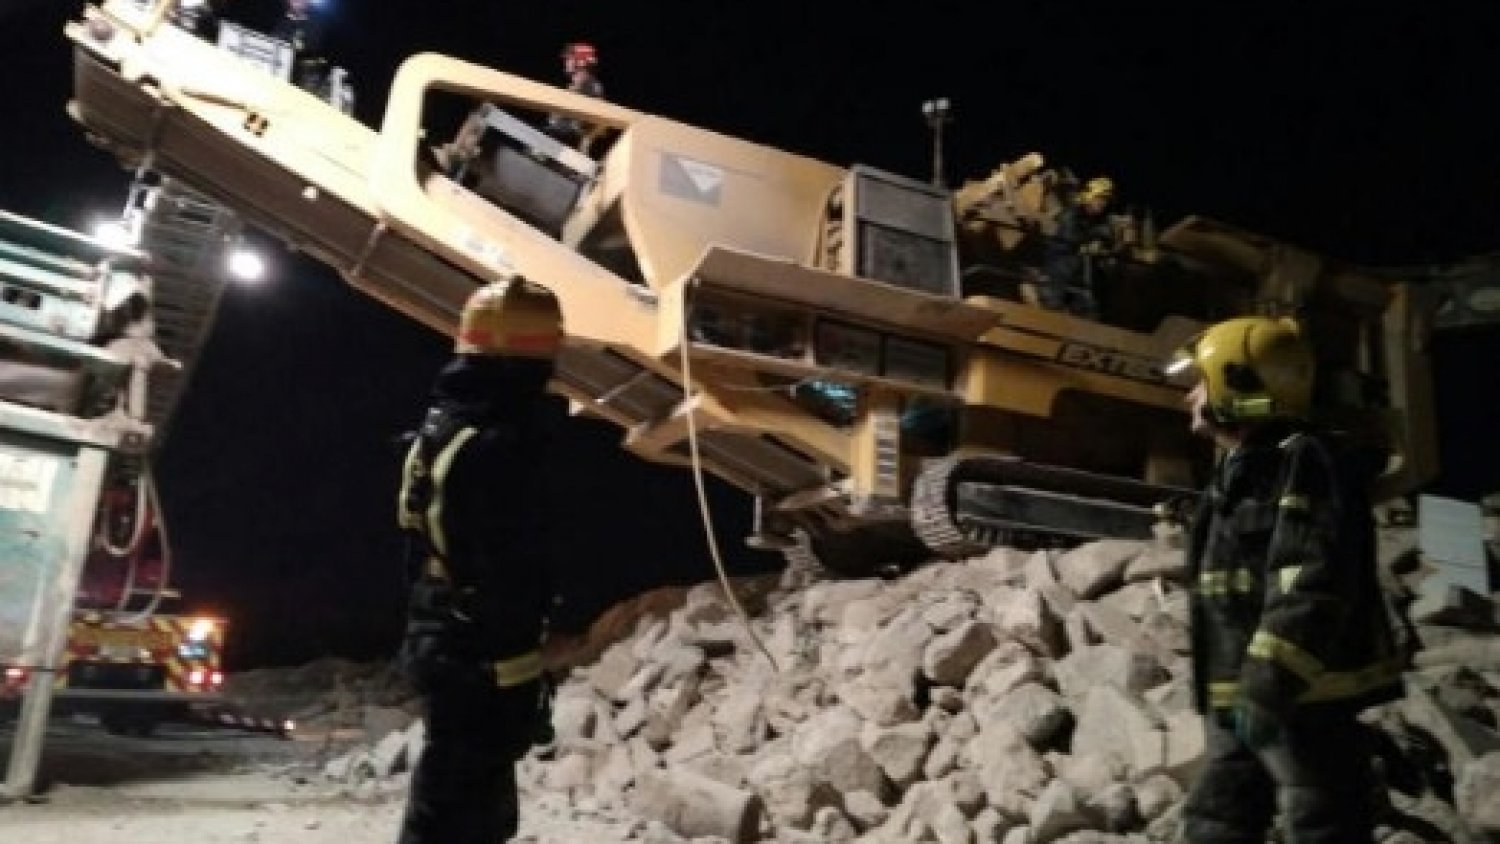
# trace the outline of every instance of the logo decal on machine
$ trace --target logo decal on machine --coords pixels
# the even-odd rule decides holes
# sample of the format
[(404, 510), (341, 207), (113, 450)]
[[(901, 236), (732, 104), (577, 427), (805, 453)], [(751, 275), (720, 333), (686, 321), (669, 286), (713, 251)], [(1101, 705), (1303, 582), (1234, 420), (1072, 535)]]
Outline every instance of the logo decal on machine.
[(1162, 383), (1166, 380), (1158, 361), (1148, 358), (1083, 343), (1063, 342), (1058, 349), (1056, 360), (1061, 363), (1079, 368), (1150, 383)]
[(658, 187), (664, 194), (691, 201), (717, 206), (721, 202), (724, 173), (722, 169), (706, 163), (670, 154), (662, 153)]

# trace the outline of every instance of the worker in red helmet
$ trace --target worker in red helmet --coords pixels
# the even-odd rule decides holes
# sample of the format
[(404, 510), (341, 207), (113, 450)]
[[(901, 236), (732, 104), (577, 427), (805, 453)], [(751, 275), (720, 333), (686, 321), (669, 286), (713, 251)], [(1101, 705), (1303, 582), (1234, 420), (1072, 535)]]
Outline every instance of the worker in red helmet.
[(573, 42), (566, 45), (560, 55), (564, 62), (565, 70), (570, 76), (577, 71), (589, 69), (597, 65), (598, 61), (597, 49), (591, 44), (584, 42)]
[(562, 320), (556, 300), (544, 289), (514, 276), (476, 290), (463, 307), (454, 356), (438, 375), (428, 410), (405, 461), (398, 501), (398, 522), (411, 541), (412, 588), (398, 664), (425, 702), (426, 742), (413, 773), (398, 844), (495, 844), (512, 839), (520, 823), (515, 764), (551, 727), (542, 643), (553, 612), (554, 538), (546, 518), (558, 505), (547, 496), (548, 435), (566, 418), (562, 402), (545, 391), (561, 341)]
[[(604, 89), (596, 74), (599, 61), (598, 52), (592, 44), (584, 42), (573, 42), (566, 45), (560, 55), (568, 82), (569, 91), (597, 98), (604, 98)], [(559, 114), (552, 114), (548, 119), (546, 129), (548, 133), (567, 145), (576, 147), (586, 153), (594, 138), (592, 127), (586, 127), (576, 119)]]

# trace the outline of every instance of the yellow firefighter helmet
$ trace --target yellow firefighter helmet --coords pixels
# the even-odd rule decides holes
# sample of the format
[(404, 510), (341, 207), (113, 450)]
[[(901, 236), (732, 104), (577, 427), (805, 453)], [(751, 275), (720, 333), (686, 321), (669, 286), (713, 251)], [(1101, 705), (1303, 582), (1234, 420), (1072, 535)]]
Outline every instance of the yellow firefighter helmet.
[(1077, 201), (1081, 203), (1096, 200), (1103, 200), (1107, 201), (1113, 197), (1115, 189), (1113, 180), (1105, 176), (1098, 176), (1088, 180), (1083, 189), (1079, 192)]
[(545, 358), (554, 356), (561, 343), (562, 318), (556, 299), (545, 289), (516, 276), (508, 280), (494, 282), (477, 289), (467, 300), (461, 314), (456, 346), (457, 353)]
[(1167, 368), (1168, 375), (1195, 370), (1205, 386), (1208, 408), (1216, 420), (1233, 424), (1271, 418), (1307, 418), (1311, 410), (1315, 364), (1313, 350), (1295, 321), (1289, 318), (1239, 317), (1215, 324), (1188, 342)]

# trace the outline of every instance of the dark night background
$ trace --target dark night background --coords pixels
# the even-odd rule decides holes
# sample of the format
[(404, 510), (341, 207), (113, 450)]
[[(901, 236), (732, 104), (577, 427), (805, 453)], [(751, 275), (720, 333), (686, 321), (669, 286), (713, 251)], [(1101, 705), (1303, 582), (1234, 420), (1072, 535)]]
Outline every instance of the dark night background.
[[(1373, 267), (1441, 262), (1500, 250), (1500, 138), (1495, 45), (1500, 42), (1495, 4), (1198, 3), (1194, 5), (1054, 2), (922, 3), (509, 2), (498, 0), (327, 0), (335, 21), (334, 59), (353, 70), (362, 121), (377, 126), (389, 80), (404, 55), (432, 49), (558, 84), (557, 48), (572, 38), (596, 43), (608, 96), (629, 106), (836, 163), (860, 162), (923, 179), (930, 171), (930, 142), (919, 104), (941, 94), (955, 103), (947, 154), (949, 182), (986, 175), (994, 165), (1034, 149), (1082, 174), (1111, 173), (1126, 203), (1151, 208), (1163, 226), (1188, 213), (1200, 213)], [(325, 653), (367, 658), (390, 652), (399, 630), (403, 575), (391, 500), (399, 453), (391, 441), (421, 413), (429, 378), (446, 356), (447, 342), (358, 294), (321, 266), (276, 248), (271, 276), (257, 287), (234, 287), (157, 462), (182, 591), (195, 604), (225, 611), (234, 623), (229, 667), (296, 663)], [(61, 28), (82, 4), (52, 0), (0, 0), (0, 55), (6, 63), (0, 151), (0, 208), (79, 228), (121, 207), (128, 181), (111, 157), (91, 147), (65, 115), (72, 59)], [(575, 482), (568, 555), (596, 567), (574, 602), (583, 619), (606, 601), (659, 581), (695, 581), (712, 576), (689, 476), (628, 457), (611, 425), (580, 419), (558, 464)], [(1443, 336), (1436, 349), (1444, 473), (1430, 490), (1470, 499), (1500, 488), (1500, 421), (1485, 377), (1500, 360), (1500, 328)], [(747, 499), (716, 486), (720, 542), (740, 569), (769, 562), (739, 549), (748, 518)], [(227, 18), (267, 29), (279, 8), (275, 0), (232, 0)]]

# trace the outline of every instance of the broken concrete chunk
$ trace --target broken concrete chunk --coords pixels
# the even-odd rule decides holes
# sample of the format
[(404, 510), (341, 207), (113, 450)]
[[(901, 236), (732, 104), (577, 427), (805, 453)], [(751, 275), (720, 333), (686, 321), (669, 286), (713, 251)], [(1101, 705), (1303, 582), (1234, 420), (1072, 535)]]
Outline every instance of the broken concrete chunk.
[(1010, 817), (1025, 817), (1028, 806), (1050, 778), (1042, 758), (1022, 738), (1007, 727), (988, 726), (964, 749), (964, 755), (972, 760), (971, 767), (977, 771), (990, 805)]
[(1437, 740), (1447, 754), (1449, 768), (1456, 771), (1480, 757), (1500, 750), (1500, 735), (1448, 709), (1430, 691), (1409, 686), (1405, 699), (1398, 704), (1402, 717), (1409, 723), (1423, 730)]
[(1001, 844), (1005, 839), (1005, 834), (1016, 825), (992, 807), (984, 807), (971, 822), (971, 826), (976, 844)]
[(632, 644), (628, 641), (622, 641), (609, 646), (598, 661), (587, 672), (589, 681), (602, 697), (611, 700), (618, 699), (617, 694), (631, 679), (639, 668), (640, 660), (632, 651)]
[(1074, 753), (1070, 755), (1059, 754), (1054, 755), (1049, 754), (1047, 758), (1057, 776), (1066, 781), (1082, 794), (1094, 794), (1119, 781), (1124, 775), (1123, 766), (1092, 754)]
[(1101, 684), (1110, 684), (1138, 695), (1170, 678), (1153, 655), (1110, 644), (1102, 644), (1082, 649), (1069, 654), (1053, 665), (1053, 674), (1063, 696), (1071, 701), (1079, 700), (1089, 690)]
[(718, 747), (727, 752), (750, 752), (760, 746), (766, 734), (766, 724), (761, 706), (760, 689), (744, 684), (737, 684), (728, 688), (721, 697), (710, 719)]
[(593, 773), (593, 786), (599, 792), (606, 794), (623, 794), (635, 783), (638, 773), (631, 750), (627, 745), (617, 744), (606, 749), (602, 760), (597, 765)]
[(861, 668), (867, 673), (914, 677), (921, 668), (923, 655), (928, 644), (935, 637), (932, 629), (921, 619), (919, 611), (912, 606), (901, 611), (886, 624), (868, 637), (859, 650)]
[(565, 744), (576, 739), (588, 740), (593, 738), (598, 711), (595, 698), (591, 688), (580, 684), (566, 684), (558, 693), (552, 704), (552, 723), (560, 743)]
[(1031, 556), (1027, 552), (1007, 546), (998, 546), (979, 557), (972, 558), (968, 561), (967, 566), (989, 575), (991, 580), (1007, 585), (1018, 586), (1024, 583), (1025, 571)]
[(885, 727), (872, 723), (865, 723), (861, 737), (863, 747), (890, 780), (899, 788), (905, 788), (920, 778), (928, 752), (935, 742), (935, 735), (928, 725), (919, 720), (898, 725)]
[(759, 798), (752, 792), (733, 788), (684, 769), (672, 769), (646, 772), (640, 776), (630, 803), (643, 818), (660, 822), (678, 834), (691, 838), (701, 836), (720, 836), (736, 844), (747, 844), (755, 840), (763, 807)]
[(564, 753), (554, 762), (544, 768), (542, 782), (550, 790), (566, 792), (591, 786), (596, 760), (588, 753)]
[(640, 660), (654, 659), (653, 652), (662, 641), (670, 627), (665, 619), (643, 616), (638, 620), (635, 632), (631, 640), (631, 653)]
[(1186, 624), (1168, 612), (1150, 612), (1142, 620), (1140, 626), (1142, 638), (1136, 641), (1149, 645), (1154, 652), (1161, 655), (1170, 654), (1186, 655), (1192, 652), (1191, 632)]
[(1500, 752), (1490, 752), (1468, 763), (1460, 769), (1455, 789), (1455, 796), (1458, 810), (1476, 829), (1487, 834), (1500, 833)]
[(844, 813), (834, 806), (825, 806), (816, 811), (808, 832), (819, 844), (850, 844), (857, 836), (857, 832), (852, 822)]
[(1037, 588), (1050, 585), (1054, 586), (1060, 585), (1054, 565), (1054, 557), (1053, 552), (1047, 549), (1039, 549), (1028, 556), (1023, 573), (1023, 588)]
[(405, 730), (397, 730), (387, 734), (375, 745), (370, 754), (370, 760), (375, 776), (385, 778), (407, 769), (409, 765), (408, 748), (409, 740)]
[(801, 616), (807, 621), (827, 626), (836, 625), (847, 617), (848, 607), (884, 593), (883, 582), (877, 579), (870, 578), (859, 580), (831, 580), (814, 583), (801, 594)]
[(1002, 642), (991, 654), (972, 670), (966, 683), (969, 700), (978, 700), (1002, 695), (1026, 683), (1043, 681), (1046, 673), (1041, 661), (1023, 646), (1015, 642)]
[(875, 794), (867, 791), (852, 791), (843, 796), (845, 814), (852, 820), (858, 831), (863, 832), (876, 828), (886, 821), (890, 811)]
[(627, 704), (616, 711), (613, 724), (616, 733), (623, 738), (629, 738), (635, 735), (637, 731), (643, 727), (647, 720), (649, 710), (647, 701), (641, 697), (631, 698)]
[(1128, 563), (1124, 570), (1123, 577), (1126, 582), (1152, 581), (1158, 578), (1180, 582), (1185, 577), (1185, 556), (1184, 549), (1169, 542), (1153, 541), (1146, 544), (1139, 555)]
[(1037, 683), (1031, 682), (976, 706), (976, 716), (982, 723), (1007, 725), (1035, 747), (1045, 747), (1058, 733), (1070, 723), (1071, 715), (1063, 699), (1056, 692)]
[(1117, 833), (1129, 831), (1137, 827), (1139, 820), (1133, 788), (1129, 785), (1122, 783), (1113, 783), (1096, 792), (1085, 793), (1084, 807), (1092, 825), (1099, 827), (1104, 831)]
[(1060, 621), (1043, 599), (1041, 592), (1034, 588), (1027, 588), (1007, 606), (1003, 608), (997, 620), (997, 627), (1008, 637), (1025, 645), (1041, 655), (1051, 657), (1060, 656), (1064, 649), (1064, 638)]
[(838, 698), (865, 720), (885, 727), (917, 719), (922, 715), (913, 702), (913, 685), (910, 679), (886, 674), (875, 674), (856, 678), (838, 687)]
[(1142, 819), (1148, 823), (1165, 814), (1167, 810), (1176, 805), (1183, 799), (1185, 792), (1183, 785), (1177, 780), (1164, 774), (1153, 774), (1138, 782), (1134, 788), (1136, 807)]
[(1075, 606), (1062, 617), (1063, 634), (1066, 644), (1064, 652), (1072, 652), (1076, 650), (1098, 642), (1099, 638), (1090, 628), (1081, 610), (1081, 606)]
[(923, 655), (923, 673), (938, 685), (962, 687), (970, 672), (997, 645), (997, 639), (990, 625), (969, 620), (961, 623), (954, 629), (931, 640)]
[(963, 692), (958, 689), (946, 686), (940, 686), (929, 690), (930, 702), (932, 706), (948, 713), (957, 713), (963, 710), (967, 704)]
[(1129, 646), (1141, 635), (1141, 625), (1127, 613), (1115, 605), (1099, 602), (1088, 602), (1080, 604), (1075, 611), (1081, 615), (1100, 643)]
[(1143, 543), (1133, 540), (1101, 539), (1073, 548), (1059, 556), (1053, 563), (1059, 582), (1075, 596), (1085, 599), (1095, 598), (1121, 584), (1126, 566), (1143, 552)]
[(940, 778), (957, 768), (964, 742), (945, 736), (937, 741), (928, 752), (923, 764), (923, 773), (926, 779), (932, 780)]
[(963, 592), (948, 592), (936, 597), (923, 608), (921, 614), (922, 620), (937, 633), (944, 633), (952, 631), (973, 620), (981, 605), (978, 598), (971, 593)]
[(1072, 753), (1098, 756), (1112, 766), (1120, 766), (1131, 775), (1142, 774), (1160, 770), (1164, 762), (1166, 737), (1164, 731), (1159, 729), (1143, 701), (1112, 685), (1102, 684), (1091, 687), (1084, 695), (1082, 706), (1076, 710), (1077, 723), (1072, 738)]
[(816, 777), (813, 772), (794, 762), (787, 754), (769, 754), (751, 767), (748, 776), (750, 785), (763, 802), (767, 812), (777, 827), (805, 829), (810, 825), (817, 810), (827, 806), (838, 806), (841, 801), (840, 793)]
[(1137, 621), (1149, 612), (1161, 609), (1160, 588), (1154, 582), (1132, 582), (1097, 599), (1094, 604), (1108, 606), (1123, 613)]
[(1090, 825), (1090, 820), (1080, 796), (1063, 780), (1058, 779), (1050, 782), (1037, 796), (1028, 813), (1028, 819), (1034, 844), (1048, 844), (1075, 830), (1087, 829)]

